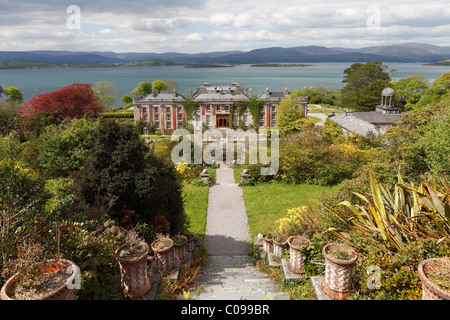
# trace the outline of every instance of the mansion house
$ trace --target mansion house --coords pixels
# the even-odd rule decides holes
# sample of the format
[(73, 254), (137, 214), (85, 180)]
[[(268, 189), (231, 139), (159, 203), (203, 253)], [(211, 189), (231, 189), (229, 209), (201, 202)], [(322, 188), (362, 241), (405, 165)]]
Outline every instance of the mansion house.
[[(196, 128), (201, 128), (203, 124), (210, 128), (234, 128), (238, 127), (240, 121), (246, 127), (253, 125), (257, 122), (259, 127), (276, 127), (278, 107), (283, 100), (289, 97), (290, 93), (286, 87), (285, 92), (273, 92), (268, 89), (258, 95), (254, 95), (251, 89), (241, 88), (240, 83), (233, 83), (229, 85), (212, 86), (206, 82), (193, 92), (191, 88), (187, 97), (180, 94), (175, 89), (173, 93), (152, 93), (144, 97), (137, 98), (133, 100), (134, 110), (134, 119), (135, 123), (140, 121), (150, 124), (154, 124), (156, 129), (161, 132), (170, 132), (177, 129), (182, 128), (183, 120), (187, 121), (186, 114), (183, 106), (180, 101), (187, 100), (198, 101), (199, 103), (196, 107), (196, 114), (192, 120), (191, 124)], [(253, 99), (265, 101), (260, 111), (260, 119), (253, 119), (251, 114), (247, 107), (243, 108), (240, 119), (236, 111), (238, 107), (239, 102)], [(307, 116), (307, 97), (300, 97), (299, 107), (302, 115)], [(230, 116), (231, 112), (233, 115), (232, 120)]]

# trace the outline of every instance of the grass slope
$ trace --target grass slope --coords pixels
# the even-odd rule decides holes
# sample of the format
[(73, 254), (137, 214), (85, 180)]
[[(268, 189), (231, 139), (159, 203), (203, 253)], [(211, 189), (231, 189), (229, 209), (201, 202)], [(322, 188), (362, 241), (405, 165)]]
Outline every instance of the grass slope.
[(188, 217), (190, 221), (190, 225), (189, 230), (203, 237), (205, 233), (206, 219), (207, 208), (209, 187), (207, 186), (198, 186), (191, 184), (185, 183), (183, 187), (183, 192), (185, 203), (185, 210)]
[(303, 184), (299, 185), (281, 184), (268, 184), (256, 186), (244, 186), (243, 191), (249, 226), (252, 238), (259, 233), (263, 233), (269, 231), (276, 231), (278, 227), (275, 221), (287, 215), (287, 210), (296, 207), (317, 203), (319, 196), (324, 193), (329, 193), (337, 189), (337, 186), (329, 187), (325, 187), (314, 185)]

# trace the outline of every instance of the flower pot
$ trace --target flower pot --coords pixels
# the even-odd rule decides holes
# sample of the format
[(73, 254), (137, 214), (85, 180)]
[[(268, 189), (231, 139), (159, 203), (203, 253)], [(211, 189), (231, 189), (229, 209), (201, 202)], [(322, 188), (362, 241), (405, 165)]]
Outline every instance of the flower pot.
[[(33, 300), (75, 300), (74, 288), (75, 289), (74, 283), (79, 280), (80, 276), (78, 267), (71, 261), (63, 259), (56, 260), (51, 260), (36, 264), (35, 267), (42, 268), (42, 273), (50, 275), (54, 275), (58, 272), (64, 272), (67, 276), (64, 283), (49, 292), (36, 296), (30, 296), (26, 299)], [(19, 280), (19, 274), (17, 273), (7, 280), (0, 292), (0, 296), (1, 300), (16, 300), (13, 296), (13, 292)]]
[(357, 253), (351, 248), (344, 244), (332, 243), (323, 247), (323, 253), (325, 260), (325, 275), (322, 284), (322, 289), (325, 294), (333, 298), (344, 299), (348, 297), (354, 290), (354, 286), (352, 280), (352, 272), (358, 257)]
[(423, 294), (422, 295), (422, 300), (450, 300), (450, 292), (443, 289), (430, 279), (430, 272), (433, 270), (443, 273), (441, 272), (443, 271), (447, 273), (447, 279), (450, 272), (450, 259), (444, 258), (431, 258), (433, 259), (422, 260), (418, 267), (418, 275), (422, 283)]
[(271, 238), (270, 234), (263, 234), (263, 253), (266, 254), (270, 253), (271, 251), (272, 238)]
[(174, 268), (173, 263), (173, 252), (172, 254), (173, 243), (172, 239), (168, 238), (162, 238), (154, 241), (151, 245), (151, 247), (155, 255), (156, 266), (157, 270), (164, 272), (170, 272)]
[(282, 235), (277, 235), (272, 238), (273, 245), (273, 249), (272, 258), (277, 261), (280, 261), (282, 257), (283, 253), (283, 249), (287, 242), (288, 238)]
[(305, 273), (304, 266), (304, 257), (301, 250), (303, 246), (309, 242), (307, 238), (299, 236), (293, 236), (288, 239), (288, 243), (290, 248), (290, 257), (288, 266), (290, 271), (298, 274)]
[(124, 244), (117, 249), (115, 253), (120, 267), (121, 282), (121, 286), (124, 294), (130, 298), (135, 298), (148, 292), (152, 286), (148, 275), (147, 266), (147, 259), (149, 251), (148, 245), (145, 242), (141, 241), (135, 246), (139, 248), (136, 252), (132, 251), (128, 244)]
[(185, 235), (187, 239), (186, 250), (186, 251), (191, 252), (193, 252), (195, 248), (195, 236), (194, 234), (190, 232), (186, 232)]
[(178, 235), (172, 239), (173, 241), (173, 246), (172, 251), (173, 255), (173, 259), (177, 261), (185, 262), (188, 257), (186, 254), (187, 237), (182, 235)]

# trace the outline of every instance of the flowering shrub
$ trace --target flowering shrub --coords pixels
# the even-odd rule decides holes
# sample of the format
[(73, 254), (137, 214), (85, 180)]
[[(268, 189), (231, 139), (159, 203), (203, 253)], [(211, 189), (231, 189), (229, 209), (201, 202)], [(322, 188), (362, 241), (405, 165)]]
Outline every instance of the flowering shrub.
[(330, 185), (338, 183), (345, 179), (351, 178), (354, 172), (363, 164), (367, 161), (370, 151), (361, 150), (351, 143), (332, 144), (325, 139), (315, 130), (308, 130), (289, 137), (284, 140), (280, 143), (280, 166), (279, 175), (289, 182), (298, 183), (316, 183), (324, 185)]
[(63, 118), (71, 119), (76, 118), (81, 118), (86, 113), (91, 112), (98, 114), (103, 110), (103, 106), (98, 103), (90, 84), (79, 83), (75, 83), (70, 85), (49, 93), (38, 95), (34, 97), (29, 101), (25, 103), (20, 107), (18, 112), (20, 116), (33, 116), (40, 113), (47, 112), (57, 114)]
[(42, 238), (47, 236), (48, 225), (53, 218), (51, 215), (47, 215), (43, 210), (43, 206), (48, 198), (48, 194), (44, 189), (44, 183), (37, 173), (33, 170), (11, 160), (11, 162), (0, 162), (0, 254), (0, 265), (5, 261), (16, 256), (18, 244), (25, 242), (40, 242)]
[(303, 234), (308, 231), (316, 231), (320, 229), (320, 223), (319, 219), (315, 216), (313, 212), (309, 210), (307, 206), (302, 206), (295, 208), (289, 209), (287, 213), (287, 217), (281, 218), (276, 221), (279, 227), (279, 231), (284, 234), (288, 235), (299, 234)]
[(182, 180), (189, 181), (200, 178), (201, 167), (199, 165), (191, 164), (181, 163), (175, 165), (175, 169), (178, 175)]

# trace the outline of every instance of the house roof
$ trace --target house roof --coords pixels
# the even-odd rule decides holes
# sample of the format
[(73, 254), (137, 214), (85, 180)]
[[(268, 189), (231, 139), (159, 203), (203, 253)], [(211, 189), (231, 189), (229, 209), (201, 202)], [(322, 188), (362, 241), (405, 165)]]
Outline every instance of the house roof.
[(195, 91), (192, 98), (193, 100), (202, 101), (232, 101), (249, 100), (250, 98), (245, 90), (235, 84), (234, 85), (220, 86), (202, 86)]
[(182, 95), (178, 93), (158, 93), (160, 94), (155, 93), (151, 93), (146, 96), (140, 100), (140, 102), (153, 101), (160, 101), (171, 102), (181, 100), (185, 100), (186, 98)]
[(273, 100), (278, 100), (287, 98), (289, 96), (289, 92), (283, 91), (285, 92), (275, 92), (269, 91), (268, 87), (266, 90), (257, 96), (257, 99), (268, 100), (275, 99)]
[(367, 136), (371, 132), (375, 134), (381, 134), (385, 132), (387, 128), (376, 126), (379, 125), (385, 126), (387, 125), (391, 125), (399, 121), (400, 121), (400, 114), (386, 114), (379, 112), (347, 112), (333, 116), (330, 116), (329, 119), (333, 121), (339, 125), (346, 130), (357, 134), (363, 136)]
[(401, 120), (400, 115), (401, 114), (388, 114), (380, 112), (354, 112), (353, 115), (358, 118), (373, 124), (393, 124), (400, 121)]

